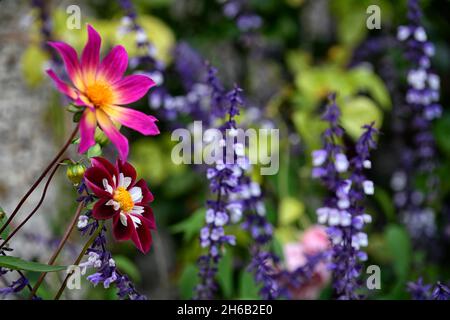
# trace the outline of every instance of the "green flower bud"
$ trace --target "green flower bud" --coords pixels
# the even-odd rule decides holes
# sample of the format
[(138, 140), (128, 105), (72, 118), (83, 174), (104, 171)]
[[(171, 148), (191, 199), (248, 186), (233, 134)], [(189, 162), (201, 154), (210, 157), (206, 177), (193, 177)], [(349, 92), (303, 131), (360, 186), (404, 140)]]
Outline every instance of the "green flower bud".
[(104, 134), (102, 130), (100, 130), (97, 126), (95, 133), (95, 142), (97, 143), (101, 146), (105, 146), (109, 141), (109, 140), (105, 134)]
[(79, 163), (74, 163), (76, 164), (70, 164), (67, 169), (66, 174), (68, 179), (76, 186), (80, 183), (83, 177), (86, 170), (86, 168), (83, 164)]
[(73, 118), (73, 122), (77, 123), (80, 122), (81, 118), (83, 113), (81, 112), (76, 112), (78, 113), (74, 113)]

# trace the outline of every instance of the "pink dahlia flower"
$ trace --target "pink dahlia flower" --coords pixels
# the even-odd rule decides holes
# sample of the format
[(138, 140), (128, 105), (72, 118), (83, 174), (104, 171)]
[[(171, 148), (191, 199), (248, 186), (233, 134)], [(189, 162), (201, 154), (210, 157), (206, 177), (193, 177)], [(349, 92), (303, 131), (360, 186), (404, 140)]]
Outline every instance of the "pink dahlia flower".
[(146, 254), (149, 250), (152, 243), (152, 237), (150, 229), (156, 229), (154, 216), (149, 204), (154, 198), (143, 179), (136, 181), (136, 172), (133, 166), (127, 162), (117, 161), (116, 165), (114, 165), (104, 158), (97, 157), (91, 159), (92, 165), (86, 172), (84, 177), (87, 185), (98, 198), (93, 208), (92, 214), (95, 219), (102, 220), (112, 219), (113, 223), (113, 235), (116, 240), (122, 241), (131, 239), (139, 250)]
[(156, 118), (132, 109), (120, 106), (134, 102), (144, 96), (155, 83), (152, 79), (143, 75), (134, 75), (124, 76), (128, 63), (127, 51), (121, 45), (115, 46), (100, 62), (101, 37), (93, 27), (88, 24), (88, 40), (83, 50), (80, 61), (75, 50), (69, 45), (63, 42), (49, 42), (50, 46), (57, 50), (63, 60), (67, 74), (72, 83), (70, 85), (60, 79), (52, 69), (47, 70), (48, 75), (53, 79), (58, 89), (72, 100), (78, 106), (85, 107), (80, 122), (80, 139), (79, 152), (84, 153), (95, 144), (94, 134), (97, 124), (117, 148), (121, 159), (126, 160), (129, 152), (128, 141), (119, 131), (115, 125), (120, 124), (133, 129), (145, 135), (158, 135), (159, 131), (155, 123)]
[[(284, 246), (284, 252), (286, 268), (290, 271), (294, 271), (298, 268), (304, 266), (308, 261), (307, 256), (318, 254), (327, 250), (331, 247), (324, 226), (314, 226), (307, 229), (303, 234), (299, 242), (289, 243)], [(310, 280), (299, 287), (288, 286), (294, 299), (316, 299), (322, 290), (330, 280), (331, 274), (327, 267), (326, 263), (322, 262), (316, 265)]]

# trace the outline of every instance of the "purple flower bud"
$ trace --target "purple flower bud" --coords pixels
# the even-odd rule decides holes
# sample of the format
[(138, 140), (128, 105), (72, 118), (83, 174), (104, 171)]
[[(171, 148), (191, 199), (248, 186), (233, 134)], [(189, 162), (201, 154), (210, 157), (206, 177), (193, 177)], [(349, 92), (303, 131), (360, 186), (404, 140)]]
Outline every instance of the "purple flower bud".
[(316, 150), (312, 152), (313, 164), (315, 166), (321, 166), (325, 161), (327, 157), (327, 152), (324, 150)]
[(337, 154), (335, 157), (335, 167), (337, 172), (346, 172), (349, 166), (349, 163), (345, 154)]

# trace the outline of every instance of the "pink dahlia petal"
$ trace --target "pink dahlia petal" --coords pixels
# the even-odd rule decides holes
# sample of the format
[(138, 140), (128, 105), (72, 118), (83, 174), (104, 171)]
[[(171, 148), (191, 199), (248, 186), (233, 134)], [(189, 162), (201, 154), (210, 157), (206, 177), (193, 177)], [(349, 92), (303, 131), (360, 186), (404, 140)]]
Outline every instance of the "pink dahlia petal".
[[(116, 180), (119, 175), (119, 173), (118, 168), (106, 159), (102, 157), (93, 157), (95, 158), (91, 158), (91, 163), (93, 167), (98, 167), (103, 169), (109, 173), (111, 177), (116, 176)], [(114, 184), (110, 186), (114, 187), (113, 188), (117, 186)]]
[(79, 95), (79, 99), (77, 99), (76, 104), (81, 106), (85, 106), (89, 108), (90, 109), (94, 112), (95, 110), (95, 106), (89, 100), (85, 95), (81, 94)]
[(67, 44), (63, 42), (48, 42), (48, 44), (56, 50), (57, 50), (61, 57), (63, 61), (68, 75), (75, 87), (80, 90), (84, 90), (84, 84), (81, 75), (81, 71), (79, 63), (77, 54), (74, 48)]
[(111, 84), (113, 84), (120, 80), (123, 76), (127, 68), (128, 64), (128, 56), (126, 51), (123, 46), (118, 45), (114, 47), (102, 61), (97, 75), (97, 79), (101, 79), (106, 81)]
[(120, 220), (120, 214), (118, 214), (113, 216), (113, 234), (115, 239), (120, 241), (129, 240), (132, 236), (132, 232), (133, 234), (135, 229), (134, 227), (132, 219), (127, 214), (127, 226), (124, 226)]
[(131, 75), (125, 77), (114, 84), (113, 88), (115, 92), (115, 100), (113, 104), (123, 105), (131, 103), (136, 101), (143, 97), (147, 93), (149, 89), (155, 85), (155, 83), (152, 79), (147, 76), (143, 75)]
[(95, 131), (97, 124), (95, 113), (88, 108), (86, 108), (80, 120), (79, 131), (80, 129), (80, 138), (79, 153), (85, 153), (91, 147), (95, 144)]
[(143, 198), (141, 202), (141, 203), (146, 204), (150, 202), (153, 202), (154, 198), (153, 194), (150, 191), (145, 180), (144, 179), (140, 179), (136, 184), (135, 186), (140, 187), (142, 192)]
[(104, 178), (112, 188), (113, 182), (111, 175), (104, 169), (99, 167), (91, 167), (86, 170), (84, 177), (87, 185), (94, 193), (97, 197), (102, 198), (111, 198), (111, 193), (107, 192), (103, 182)]
[(124, 161), (127, 159), (129, 150), (128, 141), (119, 131), (114, 125), (108, 116), (101, 110), (97, 108), (96, 113), (97, 119), (100, 126), (105, 134), (118, 149), (120, 159)]
[(63, 93), (71, 99), (75, 101), (78, 99), (78, 94), (76, 90), (71, 87), (57, 76), (53, 70), (49, 69), (45, 71), (47, 72), (47, 74), (52, 78), (58, 90)]
[(118, 211), (115, 211), (112, 205), (106, 205), (106, 204), (110, 199), (106, 198), (102, 198), (97, 201), (94, 206), (93, 209), (92, 213), (94, 218), (98, 220), (106, 220), (112, 218), (116, 213), (117, 215)]
[(88, 34), (88, 40), (86, 45), (83, 50), (81, 60), (81, 66), (84, 80), (86, 84), (95, 82), (95, 78), (100, 58), (101, 37), (98, 33), (92, 26), (88, 24), (87, 26)]
[(139, 250), (145, 254), (149, 251), (152, 243), (152, 236), (150, 231), (145, 221), (141, 220), (142, 224), (136, 229), (133, 228), (133, 231), (131, 235), (131, 238), (135, 245)]
[(154, 117), (132, 109), (123, 107), (115, 106), (110, 106), (102, 108), (114, 122), (115, 121), (120, 123), (125, 126), (133, 129), (144, 135), (156, 135), (160, 133), (158, 128), (155, 123), (158, 120)]
[(132, 180), (128, 188), (129, 189), (133, 187), (134, 186), (137, 174), (135, 169), (130, 163), (117, 160), (117, 164), (116, 165), (119, 171), (119, 172), (123, 173), (125, 177), (130, 177)]

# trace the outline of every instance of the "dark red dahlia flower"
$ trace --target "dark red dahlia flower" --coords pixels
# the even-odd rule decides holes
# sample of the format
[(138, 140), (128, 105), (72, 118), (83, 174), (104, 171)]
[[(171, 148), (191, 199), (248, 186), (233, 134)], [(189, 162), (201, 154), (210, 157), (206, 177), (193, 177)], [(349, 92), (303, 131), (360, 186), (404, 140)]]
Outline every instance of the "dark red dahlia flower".
[(156, 229), (154, 216), (149, 204), (154, 198), (147, 186), (146, 182), (142, 179), (136, 182), (136, 172), (133, 166), (127, 162), (117, 161), (116, 165), (101, 157), (91, 158), (92, 166), (85, 172), (85, 180), (87, 185), (98, 198), (93, 209), (93, 218), (100, 220), (106, 220), (112, 218), (113, 222), (113, 235), (116, 240), (122, 241), (131, 239), (139, 250), (146, 254), (149, 250), (152, 243), (152, 238), (150, 229)]

